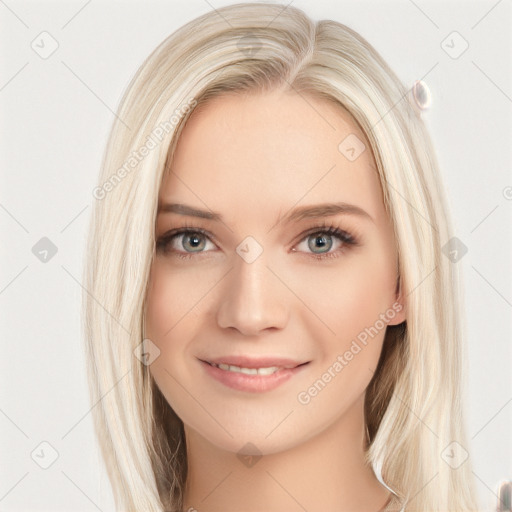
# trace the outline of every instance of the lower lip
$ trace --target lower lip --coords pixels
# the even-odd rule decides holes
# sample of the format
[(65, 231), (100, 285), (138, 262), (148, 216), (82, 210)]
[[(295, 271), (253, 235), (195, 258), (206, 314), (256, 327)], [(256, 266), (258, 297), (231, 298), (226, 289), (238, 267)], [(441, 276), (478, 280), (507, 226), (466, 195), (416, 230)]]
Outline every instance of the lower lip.
[(283, 368), (269, 375), (250, 375), (239, 372), (235, 372), (227, 370), (223, 370), (203, 361), (199, 361), (208, 374), (226, 386), (237, 390), (249, 392), (261, 392), (270, 391), (276, 388), (304, 369), (307, 363), (294, 368)]

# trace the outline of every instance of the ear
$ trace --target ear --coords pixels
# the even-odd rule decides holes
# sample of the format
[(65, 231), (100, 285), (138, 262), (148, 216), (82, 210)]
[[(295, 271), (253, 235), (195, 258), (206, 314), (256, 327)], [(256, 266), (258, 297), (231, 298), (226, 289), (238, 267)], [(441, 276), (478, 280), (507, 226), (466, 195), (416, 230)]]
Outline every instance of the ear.
[(396, 325), (400, 324), (405, 321), (406, 321), (407, 317), (406, 304), (402, 292), (402, 285), (400, 277), (398, 275), (396, 288), (395, 293), (395, 300), (388, 310), (388, 316), (390, 320), (388, 321), (388, 325)]

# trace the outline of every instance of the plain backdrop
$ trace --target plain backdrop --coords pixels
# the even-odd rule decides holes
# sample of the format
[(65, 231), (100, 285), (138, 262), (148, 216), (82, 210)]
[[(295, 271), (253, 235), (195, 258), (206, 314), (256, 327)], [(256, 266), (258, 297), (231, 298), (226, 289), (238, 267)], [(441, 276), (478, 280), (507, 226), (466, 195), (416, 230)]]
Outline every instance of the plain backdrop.
[[(0, 276), (1, 336), (0, 403), (0, 511), (114, 511), (109, 484), (94, 440), (80, 331), (80, 284), (85, 238), (101, 157), (120, 97), (143, 59), (175, 29), (198, 15), (230, 3), (222, 0), (152, 1), (88, 1), (34, 2), (4, 0), (0, 2), (0, 97), (1, 149), (0, 228), (2, 234)], [(407, 86), (423, 78), (432, 92), (432, 108), (422, 114), (433, 136), (458, 235), (469, 252), (459, 261), (465, 280), (469, 363), (467, 421), (473, 468), (483, 510), (493, 510), (497, 481), (512, 478), (512, 397), (511, 362), (512, 307), (511, 264), (512, 203), (511, 146), (512, 123), (511, 44), (511, 1), (358, 1), (296, 0), (292, 3), (316, 19), (335, 19), (358, 31), (377, 49)], [(38, 243), (55, 248), (44, 263), (37, 255)], [(40, 56), (43, 36), (46, 50), (58, 43), (56, 51), (46, 58)]]

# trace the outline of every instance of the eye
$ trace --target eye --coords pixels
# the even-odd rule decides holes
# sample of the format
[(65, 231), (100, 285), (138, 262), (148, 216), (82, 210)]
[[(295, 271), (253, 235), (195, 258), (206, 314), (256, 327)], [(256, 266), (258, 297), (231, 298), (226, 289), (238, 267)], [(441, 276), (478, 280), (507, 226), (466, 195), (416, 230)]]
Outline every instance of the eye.
[[(330, 258), (335, 258), (352, 246), (358, 245), (357, 240), (349, 233), (334, 226), (327, 226), (318, 226), (311, 231), (305, 236), (297, 246), (301, 252), (305, 252), (312, 251), (308, 253), (317, 259)], [(294, 247), (293, 251), (298, 251)], [(331, 251), (334, 246), (335, 250)]]
[[(319, 260), (326, 258), (335, 258), (353, 246), (359, 245), (357, 239), (349, 233), (334, 226), (324, 224), (313, 228), (303, 235), (297, 249), (294, 247), (291, 251), (304, 253)], [(170, 254), (179, 258), (185, 259), (199, 256), (217, 248), (212, 239), (214, 237), (201, 228), (191, 227), (184, 227), (170, 231), (156, 241), (156, 250), (166, 255)]]
[(189, 258), (196, 254), (200, 254), (206, 252), (210, 252), (205, 250), (209, 244), (215, 249), (215, 245), (205, 231), (199, 228), (192, 229), (181, 229), (172, 231), (167, 233), (158, 240), (156, 244), (156, 250), (165, 254), (171, 252), (182, 258)]

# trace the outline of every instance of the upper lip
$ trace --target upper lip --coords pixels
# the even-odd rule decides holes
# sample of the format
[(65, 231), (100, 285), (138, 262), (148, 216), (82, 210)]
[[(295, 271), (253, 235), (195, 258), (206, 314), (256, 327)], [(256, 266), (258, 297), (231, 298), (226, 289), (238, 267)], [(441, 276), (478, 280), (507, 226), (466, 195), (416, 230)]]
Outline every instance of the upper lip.
[(310, 361), (301, 362), (290, 358), (286, 358), (270, 356), (259, 357), (239, 356), (223, 356), (219, 357), (202, 359), (201, 360), (208, 363), (213, 363), (217, 365), (222, 364), (226, 364), (243, 368), (266, 368), (270, 367), (293, 368)]

